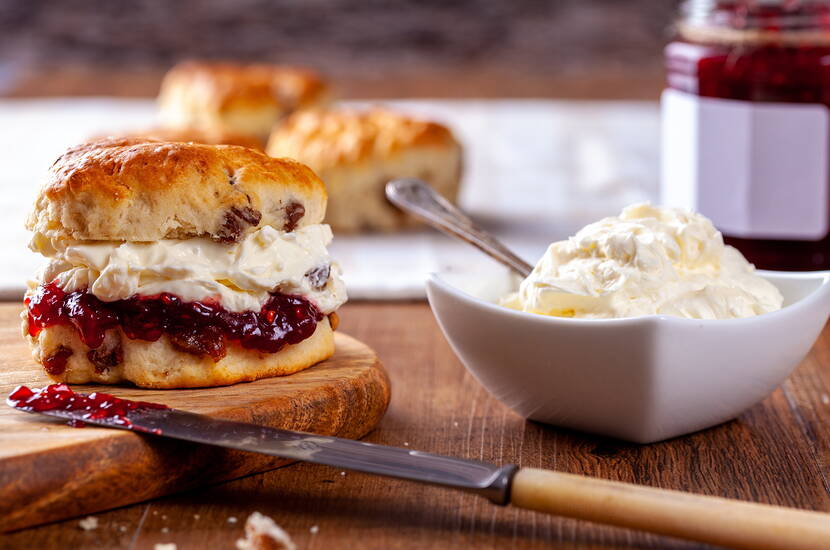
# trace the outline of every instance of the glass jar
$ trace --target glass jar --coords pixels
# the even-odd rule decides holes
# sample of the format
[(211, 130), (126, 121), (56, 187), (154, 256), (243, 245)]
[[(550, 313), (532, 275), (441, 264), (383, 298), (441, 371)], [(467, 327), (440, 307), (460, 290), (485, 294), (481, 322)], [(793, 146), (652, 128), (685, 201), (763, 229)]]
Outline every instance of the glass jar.
[(691, 0), (684, 2), (674, 41), (666, 47), (667, 87), (662, 96), (663, 133), (662, 170), (662, 201), (667, 204), (695, 209), (711, 218), (727, 239), (759, 268), (794, 270), (830, 269), (830, 94), (830, 1), (756, 0)]

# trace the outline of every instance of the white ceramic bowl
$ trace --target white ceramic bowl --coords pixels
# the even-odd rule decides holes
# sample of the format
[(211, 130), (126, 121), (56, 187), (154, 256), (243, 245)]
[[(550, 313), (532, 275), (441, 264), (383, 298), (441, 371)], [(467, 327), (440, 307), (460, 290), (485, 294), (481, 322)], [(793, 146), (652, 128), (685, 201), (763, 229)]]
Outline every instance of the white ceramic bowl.
[(642, 443), (654, 442), (706, 428), (730, 420), (771, 393), (788, 376), (810, 350), (830, 314), (830, 272), (796, 273), (758, 272), (782, 291), (785, 306), (779, 311), (747, 319), (705, 321), (663, 316), (602, 320), (556, 318), (510, 310), (493, 303), (510, 288), (505, 274), (433, 274), (426, 287), (430, 305), (450, 345), (470, 372), (494, 396), (522, 416), (537, 421)]

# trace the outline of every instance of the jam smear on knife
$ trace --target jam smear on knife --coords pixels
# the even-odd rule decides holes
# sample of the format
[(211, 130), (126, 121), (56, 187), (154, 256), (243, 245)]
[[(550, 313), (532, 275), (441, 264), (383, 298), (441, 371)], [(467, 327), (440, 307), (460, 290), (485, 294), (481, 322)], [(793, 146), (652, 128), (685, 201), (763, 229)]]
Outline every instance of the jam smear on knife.
[[(129, 412), (150, 409), (168, 409), (167, 405), (118, 398), (110, 394), (99, 392), (84, 394), (75, 392), (67, 385), (61, 383), (33, 389), (22, 385), (13, 390), (7, 399), (9, 405), (22, 410), (40, 412), (53, 410), (82, 411), (84, 419), (92, 420), (111, 419), (114, 423), (129, 427), (133, 426), (128, 417)], [(83, 427), (83, 421), (71, 420), (70, 425), (77, 427)]]

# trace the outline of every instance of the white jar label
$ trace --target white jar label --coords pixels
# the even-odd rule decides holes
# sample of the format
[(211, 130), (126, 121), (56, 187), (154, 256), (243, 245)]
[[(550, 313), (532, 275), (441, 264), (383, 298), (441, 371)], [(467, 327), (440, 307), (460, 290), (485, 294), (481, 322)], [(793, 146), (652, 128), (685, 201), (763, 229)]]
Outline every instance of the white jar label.
[(826, 106), (819, 104), (769, 103), (707, 98), (668, 89), (662, 95), (662, 135), (661, 200), (663, 204), (695, 210), (709, 217), (721, 232), (738, 237), (798, 240), (820, 240), (828, 234), (828, 170), (830, 117)]

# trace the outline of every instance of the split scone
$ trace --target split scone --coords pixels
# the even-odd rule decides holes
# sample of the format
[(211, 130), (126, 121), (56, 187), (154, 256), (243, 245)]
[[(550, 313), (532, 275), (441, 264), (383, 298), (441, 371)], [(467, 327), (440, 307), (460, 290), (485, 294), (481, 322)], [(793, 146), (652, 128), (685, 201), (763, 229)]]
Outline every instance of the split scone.
[(292, 160), (272, 158), (247, 148), (123, 139), (88, 143), (66, 151), (51, 168), (49, 181), (41, 190), (27, 224), (34, 234), (30, 247), (50, 260), (26, 295), (23, 327), (36, 359), (54, 380), (72, 383), (113, 383), (128, 381), (142, 387), (163, 388), (211, 386), (295, 373), (333, 355), (337, 308), (347, 299), (338, 266), (330, 260), (326, 247), (333, 235), (323, 221), (327, 197), (323, 183), (309, 168)]
[(291, 157), (310, 166), (326, 184), (330, 198), (326, 221), (337, 231), (352, 232), (367, 230), (391, 231), (418, 224), (413, 217), (408, 217), (387, 201), (384, 188), (389, 179), (415, 177), (426, 181), (448, 199), (455, 200), (459, 188), (462, 165), (461, 147), (448, 128), (437, 123), (414, 118), (385, 109), (376, 108), (368, 111), (334, 110), (311, 110), (295, 113), (272, 132), (267, 149), (268, 154), (274, 157)]
[(190, 61), (178, 64), (167, 73), (161, 85), (158, 101), (162, 123), (167, 126), (226, 132), (254, 137), (264, 144), (273, 126), (280, 120), (296, 110), (323, 105), (329, 100), (329, 88), (319, 75), (311, 70), (294, 67), (260, 64), (243, 65), (228, 63)]

